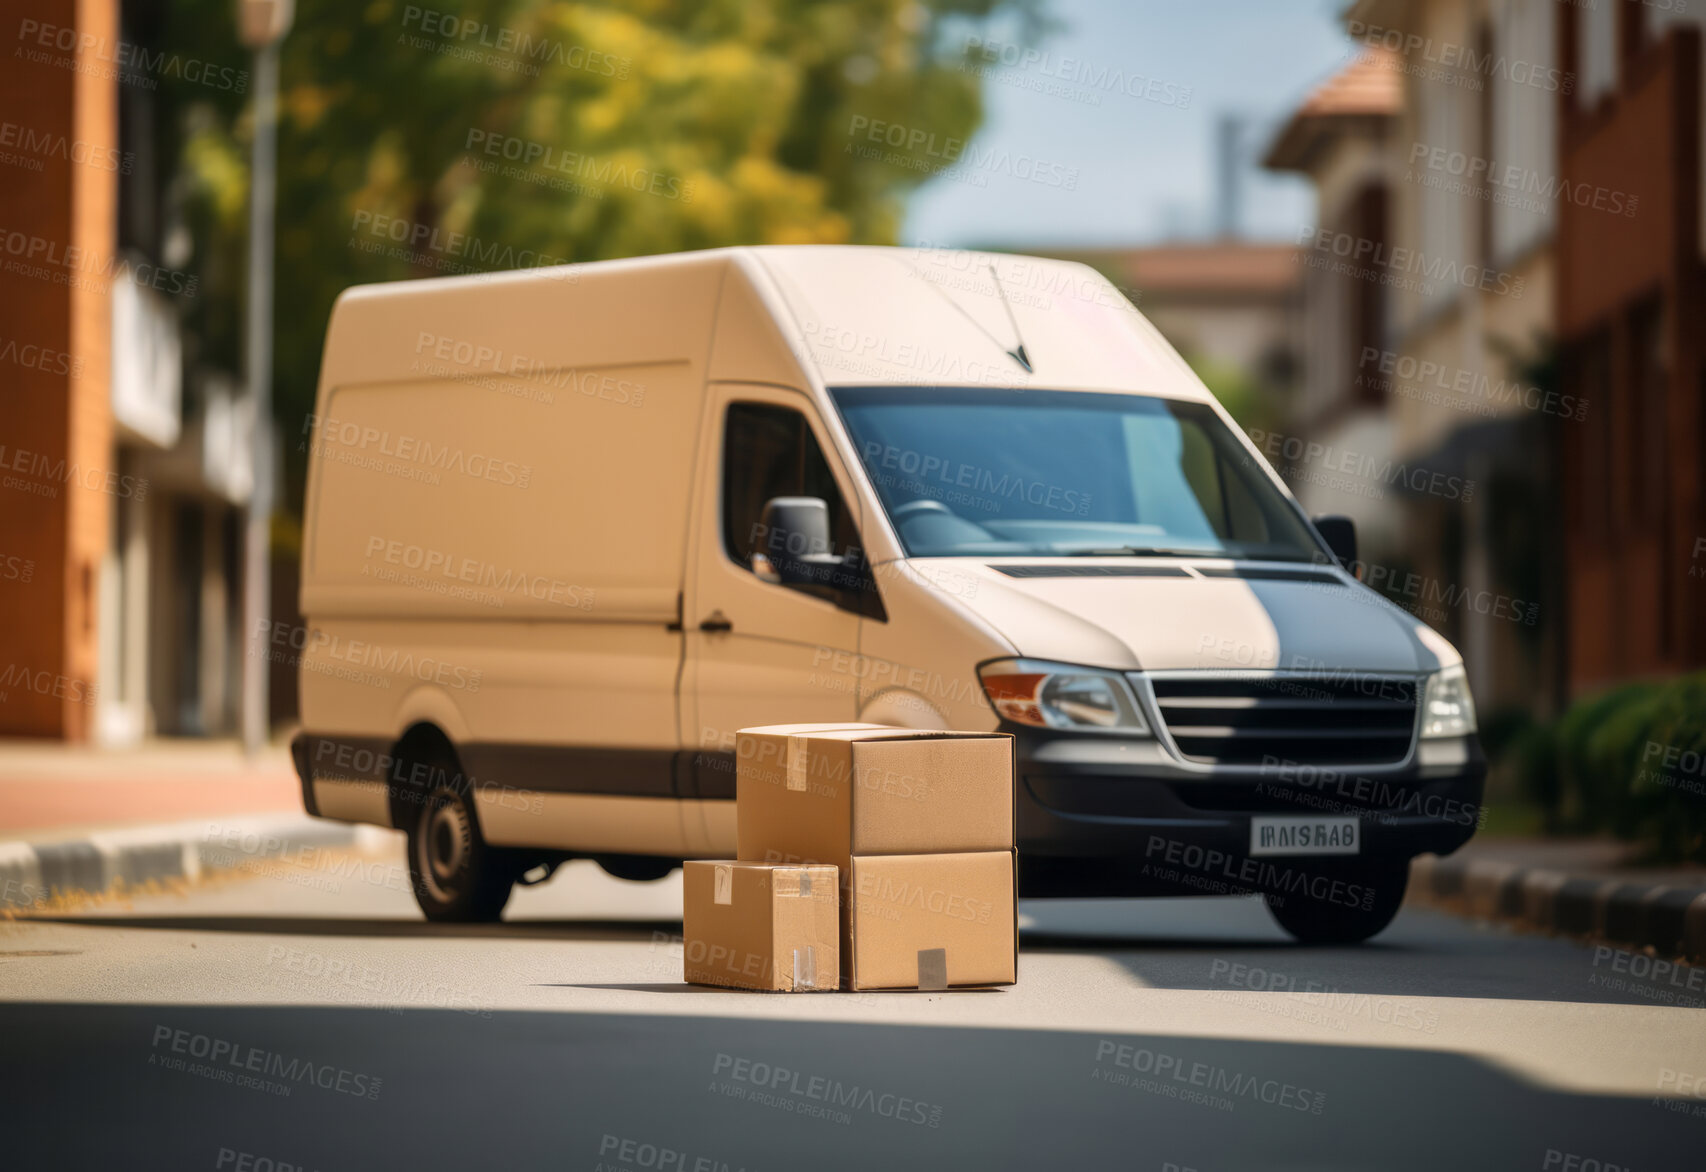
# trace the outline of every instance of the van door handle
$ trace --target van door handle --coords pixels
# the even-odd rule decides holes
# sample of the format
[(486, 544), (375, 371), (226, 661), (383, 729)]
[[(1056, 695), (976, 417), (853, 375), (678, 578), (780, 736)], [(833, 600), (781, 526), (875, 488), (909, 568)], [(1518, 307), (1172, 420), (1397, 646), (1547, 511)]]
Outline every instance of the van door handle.
[(719, 611), (715, 611), (712, 615), (701, 621), (698, 628), (704, 632), (728, 632), (733, 630), (733, 623)]

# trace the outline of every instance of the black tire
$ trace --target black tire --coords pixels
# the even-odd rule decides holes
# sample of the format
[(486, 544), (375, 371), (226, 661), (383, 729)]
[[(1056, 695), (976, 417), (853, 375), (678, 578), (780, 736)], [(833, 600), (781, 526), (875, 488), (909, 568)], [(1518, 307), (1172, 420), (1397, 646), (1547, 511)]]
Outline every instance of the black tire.
[[(486, 844), (480, 831), (472, 799), (465, 785), (443, 784), (409, 795), (417, 800), (404, 803), (408, 840), (408, 865), (415, 899), (429, 922), (497, 922), (510, 896), (516, 875), (512, 861), (501, 851)], [(434, 778), (460, 780), (460, 771), (452, 766), (431, 771)]]
[(1356, 944), (1371, 938), (1389, 926), (1402, 905), (1409, 872), (1407, 861), (1394, 866), (1348, 868), (1313, 872), (1343, 885), (1335, 890), (1348, 898), (1337, 900), (1316, 898), (1302, 891), (1264, 896), (1270, 914), (1284, 930), (1302, 944)]

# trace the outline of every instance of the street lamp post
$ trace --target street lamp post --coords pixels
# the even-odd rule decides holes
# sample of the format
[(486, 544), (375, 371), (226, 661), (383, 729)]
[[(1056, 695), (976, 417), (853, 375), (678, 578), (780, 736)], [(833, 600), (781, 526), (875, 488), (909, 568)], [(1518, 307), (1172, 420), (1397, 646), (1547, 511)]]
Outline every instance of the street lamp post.
[(250, 183), (250, 222), (245, 364), (252, 411), (252, 491), (246, 518), (243, 587), (243, 629), (249, 646), (243, 658), (241, 727), (245, 751), (253, 755), (265, 745), (269, 731), (268, 662), (256, 642), (270, 616), (270, 525), (274, 479), (271, 416), (273, 261), (278, 65), (279, 44), (293, 20), (293, 0), (237, 0), (237, 18), (242, 41), (254, 51), (253, 92), (254, 125)]

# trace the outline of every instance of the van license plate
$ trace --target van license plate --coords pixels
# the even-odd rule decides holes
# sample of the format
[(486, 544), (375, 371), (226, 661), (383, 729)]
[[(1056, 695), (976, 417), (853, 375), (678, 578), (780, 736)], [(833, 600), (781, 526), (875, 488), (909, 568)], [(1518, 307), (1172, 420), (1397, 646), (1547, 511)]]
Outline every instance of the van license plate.
[(1319, 818), (1288, 816), (1258, 816), (1251, 819), (1251, 856), (1311, 855), (1357, 855), (1360, 851), (1360, 824), (1357, 818)]

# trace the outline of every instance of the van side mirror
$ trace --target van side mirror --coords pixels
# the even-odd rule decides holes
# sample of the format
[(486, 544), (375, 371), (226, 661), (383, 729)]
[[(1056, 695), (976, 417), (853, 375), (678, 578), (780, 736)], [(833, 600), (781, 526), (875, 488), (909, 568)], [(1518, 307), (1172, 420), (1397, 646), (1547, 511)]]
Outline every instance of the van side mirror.
[(1353, 519), (1342, 515), (1326, 515), (1313, 518), (1313, 523), (1330, 550), (1343, 568), (1350, 572), (1356, 573), (1357, 561), (1357, 539)]
[(767, 501), (761, 513), (759, 541), (755, 545), (752, 568), (759, 577), (783, 585), (829, 584), (843, 560), (831, 552), (829, 511), (825, 500), (808, 497), (777, 497)]

